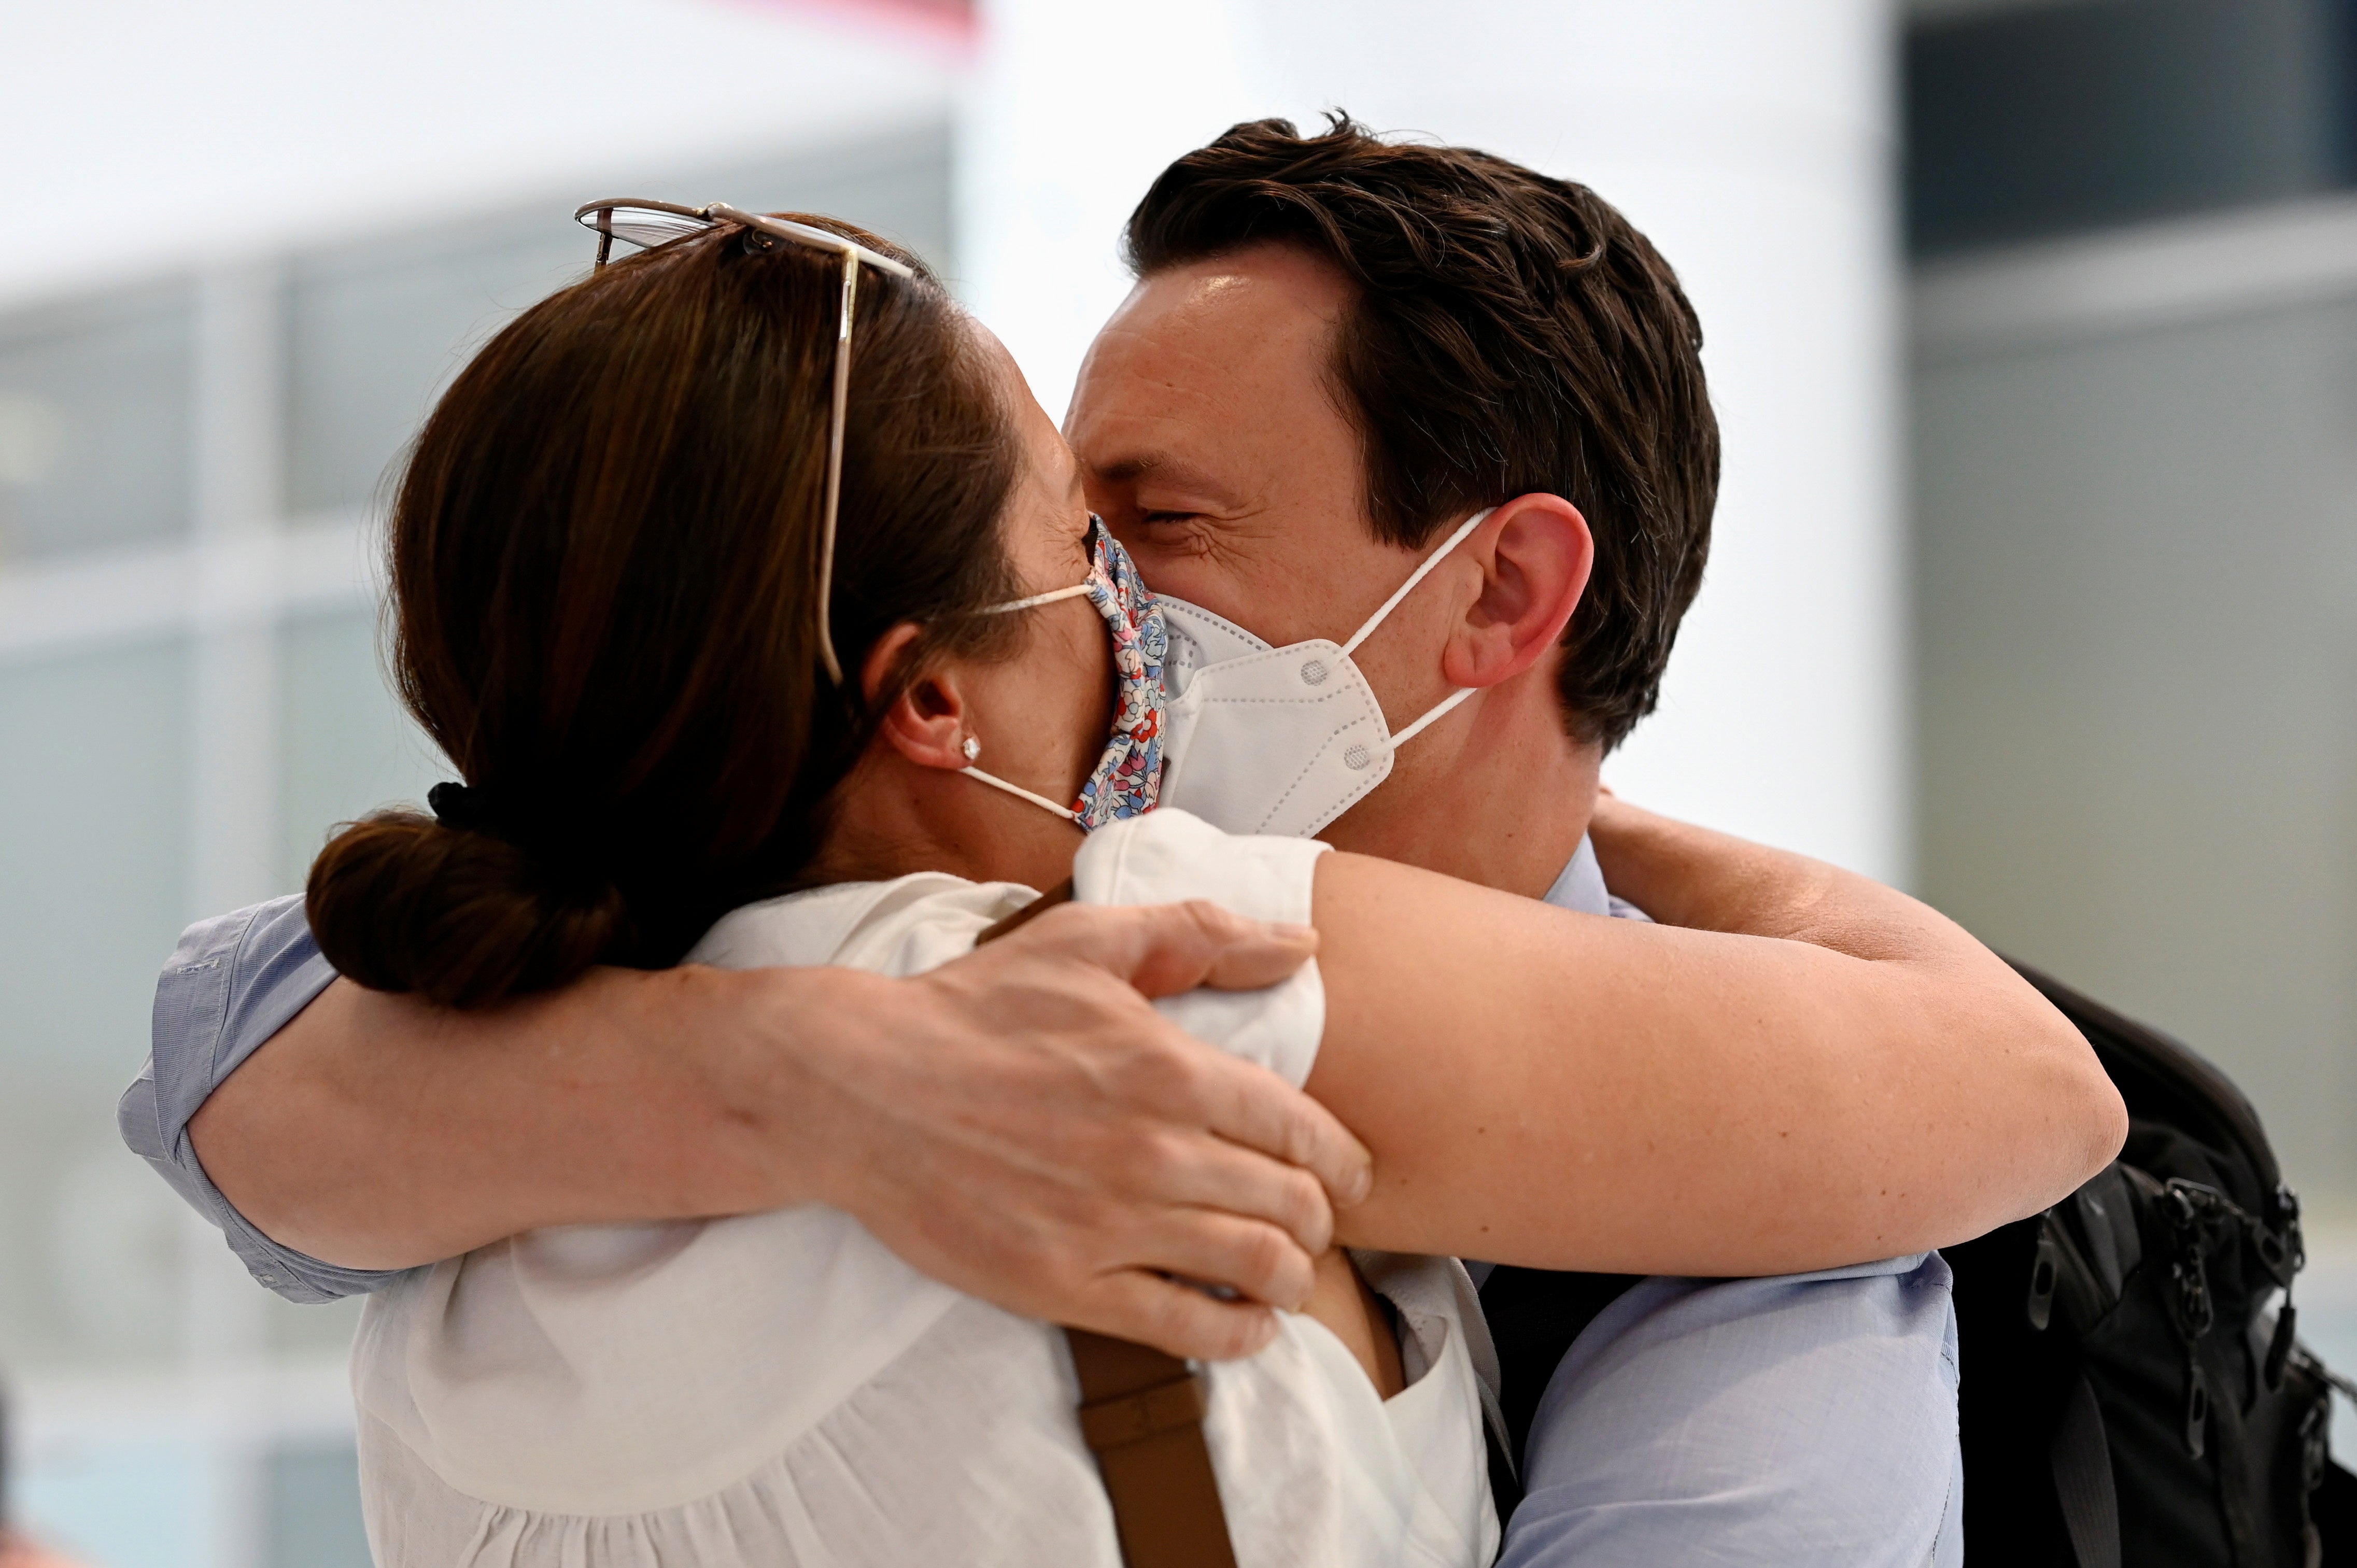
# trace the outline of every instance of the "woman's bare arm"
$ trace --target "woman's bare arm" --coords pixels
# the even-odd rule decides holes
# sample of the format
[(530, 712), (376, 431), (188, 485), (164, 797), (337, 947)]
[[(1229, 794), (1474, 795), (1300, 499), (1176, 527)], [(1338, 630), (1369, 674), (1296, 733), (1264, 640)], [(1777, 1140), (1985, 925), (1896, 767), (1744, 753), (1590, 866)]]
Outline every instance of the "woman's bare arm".
[(1384, 862), (1336, 854), (1321, 860), (1315, 899), (1329, 1013), (1310, 1088), (1376, 1155), (1374, 1195), (1337, 1219), (1341, 1240), (1395, 1250), (1463, 1254), (1534, 1266), (1707, 1275), (1781, 1273), (1860, 1262), (1959, 1241), (2056, 1202), (2115, 1155), (2126, 1130), (2121, 1101), (2082, 1037), (2051, 1006), (1964, 930), (1913, 899), (1841, 870), (1605, 800), (1591, 832), (1612, 886), (1667, 923), (1655, 925), (1585, 916)]

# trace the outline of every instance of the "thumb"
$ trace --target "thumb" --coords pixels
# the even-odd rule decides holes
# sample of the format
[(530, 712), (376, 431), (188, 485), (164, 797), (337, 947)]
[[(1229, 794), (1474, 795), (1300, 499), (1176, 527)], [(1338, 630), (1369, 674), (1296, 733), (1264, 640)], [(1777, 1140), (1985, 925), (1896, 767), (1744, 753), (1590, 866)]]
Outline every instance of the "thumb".
[(1069, 905), (1048, 913), (1013, 940), (1028, 937), (1040, 946), (1062, 948), (1069, 955), (1108, 971), (1149, 998), (1177, 994), (1205, 985), (1230, 990), (1257, 989), (1284, 981), (1317, 952), (1318, 934), (1313, 927), (1252, 920), (1202, 899), (1165, 905), (1119, 908)]
[(1297, 972), (1318, 950), (1318, 934), (1313, 927), (1252, 920), (1205, 900), (1190, 900), (1182, 903), (1135, 908), (1131, 912), (1136, 923), (1138, 949), (1128, 977), (1137, 991), (1149, 997), (1175, 994), (1204, 985), (1229, 990), (1256, 989), (1278, 983)]

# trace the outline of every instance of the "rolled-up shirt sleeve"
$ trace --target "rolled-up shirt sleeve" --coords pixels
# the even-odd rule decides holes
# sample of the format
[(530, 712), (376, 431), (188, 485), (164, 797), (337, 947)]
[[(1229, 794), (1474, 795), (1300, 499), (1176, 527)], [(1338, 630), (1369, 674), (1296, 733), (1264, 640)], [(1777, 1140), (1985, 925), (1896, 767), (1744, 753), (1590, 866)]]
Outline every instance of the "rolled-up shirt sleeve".
[(404, 1273), (341, 1268), (280, 1245), (246, 1219), (218, 1189), (202, 1168), (188, 1133), (188, 1123), (215, 1088), (317, 995), (336, 976), (310, 934), (301, 896), (290, 896), (199, 922), (186, 929), (159, 978), (154, 1006), (149, 1059), (118, 1104), (118, 1127), (126, 1144), (225, 1236), (229, 1245), (259, 1283), (292, 1301), (316, 1303), (376, 1291)]

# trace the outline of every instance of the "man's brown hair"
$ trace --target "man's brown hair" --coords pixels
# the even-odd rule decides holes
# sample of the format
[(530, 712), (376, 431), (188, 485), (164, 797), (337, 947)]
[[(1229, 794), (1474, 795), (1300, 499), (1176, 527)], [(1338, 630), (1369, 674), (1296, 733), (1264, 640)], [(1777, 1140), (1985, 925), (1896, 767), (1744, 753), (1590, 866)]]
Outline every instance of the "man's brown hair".
[(1584, 512), (1596, 540), (1595, 573), (1566, 634), (1560, 692), (1574, 734), (1611, 748), (1653, 707), (1678, 627), (1702, 580), (1718, 476), (1719, 441), (1700, 362), (1701, 328), (1670, 267), (1641, 232), (1592, 191), (1472, 149), (1383, 140), (1339, 113), (1324, 134), (1306, 137), (1284, 119), (1245, 123), (1168, 166), (1133, 213), (1125, 231), (1126, 259), (1140, 276), (1269, 241), (1297, 244), (1333, 263), (1356, 285), (1356, 302), (1338, 332), (1333, 370), (1340, 402), (1364, 442), (1368, 511), (1381, 539), (1412, 548), (1470, 511), (1534, 491), (1562, 495)]

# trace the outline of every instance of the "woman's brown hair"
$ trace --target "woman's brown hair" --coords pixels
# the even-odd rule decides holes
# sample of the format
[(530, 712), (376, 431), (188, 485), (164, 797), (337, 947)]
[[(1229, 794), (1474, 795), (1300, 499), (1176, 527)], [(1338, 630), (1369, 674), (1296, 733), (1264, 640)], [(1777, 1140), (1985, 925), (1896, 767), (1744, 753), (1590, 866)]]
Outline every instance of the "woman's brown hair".
[[(815, 644), (820, 514), (840, 271), (834, 256), (724, 228), (610, 265), (522, 313), (462, 371), (418, 436), (396, 497), (389, 539), (393, 671), (405, 703), (467, 780), (436, 816), (393, 810), (352, 824), (328, 844), (309, 875), (307, 917), (337, 971), (365, 985), (466, 1006), (560, 985), (598, 962), (653, 968), (676, 961), (721, 912), (792, 884), (821, 844), (826, 800), (871, 734), (856, 686), (833, 687)], [(1008, 411), (969, 321), (922, 267), (909, 281), (867, 272), (860, 278), (831, 607), (837, 655), (854, 681), (876, 639), (904, 620), (926, 627), (915, 659), (991, 652), (1017, 636), (1003, 619), (957, 614), (1014, 593), (996, 526), (1018, 463)], [(849, 225), (802, 217), (908, 261), (916, 259)]]

